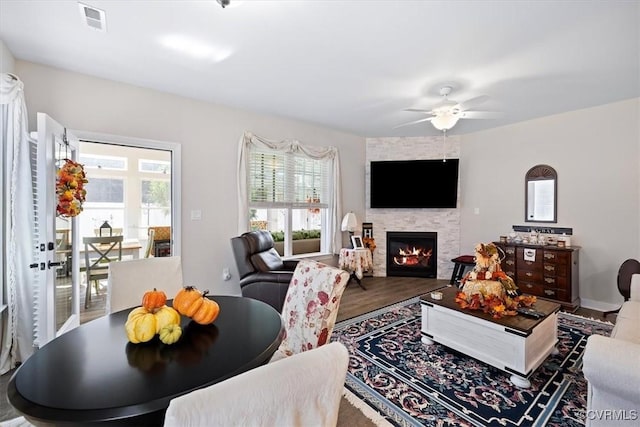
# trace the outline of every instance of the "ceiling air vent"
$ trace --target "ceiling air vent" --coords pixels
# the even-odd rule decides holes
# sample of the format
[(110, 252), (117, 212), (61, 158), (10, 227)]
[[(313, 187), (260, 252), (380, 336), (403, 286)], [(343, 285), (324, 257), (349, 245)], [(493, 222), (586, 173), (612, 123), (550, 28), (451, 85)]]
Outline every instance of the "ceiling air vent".
[(80, 11), (82, 23), (86, 25), (90, 28), (99, 31), (106, 32), (106, 17), (104, 11), (82, 3), (78, 3)]

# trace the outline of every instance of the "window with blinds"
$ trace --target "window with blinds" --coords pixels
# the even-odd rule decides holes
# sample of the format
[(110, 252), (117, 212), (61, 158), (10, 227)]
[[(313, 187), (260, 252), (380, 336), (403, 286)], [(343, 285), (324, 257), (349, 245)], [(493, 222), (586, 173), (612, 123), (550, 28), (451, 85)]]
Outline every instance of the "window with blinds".
[(328, 182), (329, 163), (325, 160), (315, 160), (296, 154), (253, 150), (250, 155), (248, 171), (248, 182), (249, 204), (253, 206), (264, 207), (317, 208), (327, 208)]
[(248, 204), (250, 211), (250, 222), (249, 226), (251, 230), (260, 229), (270, 231), (274, 237), (276, 250), (283, 256), (299, 255), (305, 253), (318, 253), (322, 250), (321, 237), (326, 231), (327, 217), (330, 196), (329, 189), (331, 165), (330, 160), (316, 160), (299, 153), (294, 154), (281, 151), (268, 151), (268, 149), (252, 149), (248, 156), (247, 179)]

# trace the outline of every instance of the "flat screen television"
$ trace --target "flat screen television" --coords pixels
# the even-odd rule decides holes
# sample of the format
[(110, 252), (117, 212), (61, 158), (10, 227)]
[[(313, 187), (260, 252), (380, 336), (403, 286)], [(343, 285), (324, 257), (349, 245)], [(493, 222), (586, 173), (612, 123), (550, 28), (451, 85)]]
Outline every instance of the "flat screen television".
[(458, 173), (459, 159), (449, 159), (445, 160), (433, 160), (381, 161), (372, 161), (370, 165), (370, 208), (456, 208), (457, 204)]

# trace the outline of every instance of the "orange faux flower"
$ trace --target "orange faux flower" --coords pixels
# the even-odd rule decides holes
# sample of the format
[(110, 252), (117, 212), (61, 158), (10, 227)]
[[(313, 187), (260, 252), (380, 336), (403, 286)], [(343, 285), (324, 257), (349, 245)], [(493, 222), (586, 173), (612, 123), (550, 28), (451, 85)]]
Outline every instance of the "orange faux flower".
[(489, 314), (494, 318), (500, 318), (504, 316), (516, 316), (518, 307), (531, 307), (537, 300), (536, 296), (526, 295), (521, 295), (513, 298), (506, 296), (503, 298), (490, 294), (486, 295), (479, 293), (468, 295), (461, 291), (457, 291), (455, 298), (455, 302), (463, 309), (481, 310), (485, 313)]
[(69, 159), (65, 159), (65, 164), (57, 171), (56, 188), (56, 193), (58, 197), (58, 203), (56, 209), (58, 215), (65, 217), (73, 217), (78, 215), (83, 210), (82, 205), (86, 198), (86, 191), (83, 187), (88, 182), (82, 165)]

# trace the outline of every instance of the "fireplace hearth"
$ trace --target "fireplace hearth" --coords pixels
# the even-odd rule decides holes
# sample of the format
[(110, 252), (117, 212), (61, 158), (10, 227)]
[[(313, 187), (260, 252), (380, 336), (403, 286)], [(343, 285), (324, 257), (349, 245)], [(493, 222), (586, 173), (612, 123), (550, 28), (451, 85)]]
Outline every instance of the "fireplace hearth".
[(437, 278), (437, 232), (387, 232), (386, 237), (387, 249), (386, 272), (387, 276), (397, 276), (414, 277)]

